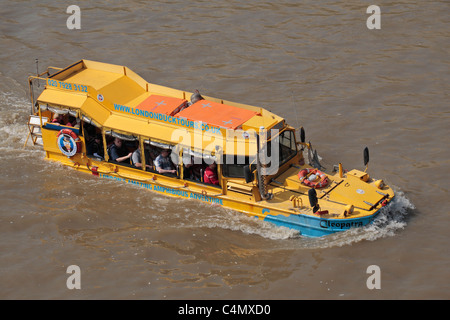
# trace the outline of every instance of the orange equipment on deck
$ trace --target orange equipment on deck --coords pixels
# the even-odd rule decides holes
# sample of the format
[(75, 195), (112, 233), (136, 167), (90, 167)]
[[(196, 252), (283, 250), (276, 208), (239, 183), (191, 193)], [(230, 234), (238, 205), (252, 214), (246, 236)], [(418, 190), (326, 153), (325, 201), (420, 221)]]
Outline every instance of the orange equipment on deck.
[(136, 108), (139, 109), (172, 116), (175, 114), (185, 106), (187, 102), (186, 100), (177, 98), (157, 95), (151, 95), (139, 104)]
[(194, 121), (199, 121), (220, 127), (231, 129), (239, 129), (242, 124), (258, 113), (251, 110), (236, 107), (207, 100), (200, 100), (177, 114), (176, 117), (185, 118)]

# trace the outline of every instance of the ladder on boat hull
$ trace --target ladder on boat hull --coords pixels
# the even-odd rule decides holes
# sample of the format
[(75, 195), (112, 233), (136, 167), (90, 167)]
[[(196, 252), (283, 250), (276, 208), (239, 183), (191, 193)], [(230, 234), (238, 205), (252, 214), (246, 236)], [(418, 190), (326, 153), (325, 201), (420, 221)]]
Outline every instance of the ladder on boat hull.
[[(25, 148), (30, 137), (33, 144), (34, 145), (43, 145), (42, 139), (41, 124), (41, 120), (39, 116), (37, 115), (30, 115), (27, 123), (28, 131), (29, 131), (25, 142), (23, 148)], [(42, 117), (42, 123), (44, 123), (48, 121), (47, 117)]]

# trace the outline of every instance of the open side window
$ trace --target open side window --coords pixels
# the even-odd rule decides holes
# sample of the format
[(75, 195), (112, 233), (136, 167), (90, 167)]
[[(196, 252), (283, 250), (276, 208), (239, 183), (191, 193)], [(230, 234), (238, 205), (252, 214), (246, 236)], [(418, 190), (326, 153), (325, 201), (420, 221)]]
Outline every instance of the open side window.
[(152, 140), (148, 139), (144, 139), (144, 153), (147, 170), (171, 177), (179, 177), (178, 156), (175, 149), (173, 145), (165, 144), (167, 143)]
[(130, 134), (123, 134), (112, 131), (106, 131), (105, 134), (105, 138), (107, 145), (107, 149), (109, 162), (115, 163), (126, 166), (132, 167), (131, 158), (132, 154), (138, 147), (138, 137), (134, 136)]

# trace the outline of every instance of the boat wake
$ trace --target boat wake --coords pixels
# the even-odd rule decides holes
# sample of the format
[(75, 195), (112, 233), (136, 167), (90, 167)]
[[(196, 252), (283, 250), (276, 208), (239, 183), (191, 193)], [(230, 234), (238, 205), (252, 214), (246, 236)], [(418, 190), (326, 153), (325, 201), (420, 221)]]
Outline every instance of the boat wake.
[(348, 245), (362, 241), (373, 241), (381, 238), (395, 236), (399, 230), (403, 229), (407, 226), (406, 217), (415, 207), (402, 191), (396, 188), (396, 196), (389, 206), (382, 208), (379, 214), (372, 224), (361, 228), (356, 228), (319, 238), (310, 238), (301, 236), (298, 231), (283, 227), (279, 227), (267, 222), (261, 220), (237, 213), (231, 210), (221, 209), (208, 215), (202, 214), (197, 218), (190, 216), (194, 219), (196, 227), (219, 228), (242, 232), (251, 235), (257, 235), (267, 239), (276, 240), (286, 240), (286, 245), (290, 248), (323, 248), (338, 247)]
[(23, 97), (17, 97), (16, 94), (8, 92), (0, 92), (0, 134), (2, 137), (0, 144), (0, 148), (6, 151), (16, 150), (20, 149), (25, 141), (27, 134), (27, 128), (25, 124), (29, 113), (29, 101)]
[[(281, 240), (274, 246), (280, 246), (286, 249), (311, 248), (325, 248), (349, 245), (362, 241), (372, 241), (386, 237), (395, 236), (398, 231), (403, 229), (407, 226), (406, 217), (415, 207), (399, 188), (394, 188), (396, 195), (389, 206), (382, 208), (376, 219), (370, 225), (360, 228), (356, 228), (319, 238), (312, 238), (301, 236), (299, 232), (289, 228), (276, 226), (271, 223), (228, 209), (218, 206), (180, 198), (170, 198), (166, 196), (153, 193), (150, 197), (143, 190), (144, 194), (134, 198), (138, 207), (148, 213), (144, 218), (150, 223), (155, 223), (160, 226), (190, 229), (198, 228), (231, 230), (248, 235), (254, 235), (271, 240)], [(141, 188), (138, 186), (126, 185), (131, 188)], [(118, 182), (109, 181), (114, 184)]]
[(221, 214), (216, 217), (208, 217), (208, 219), (200, 223), (202, 226), (210, 228), (219, 228), (242, 232), (249, 235), (257, 235), (267, 239), (276, 240), (296, 239), (300, 237), (299, 232), (293, 229), (275, 226), (271, 223), (251, 217), (229, 210), (223, 210), (228, 212), (226, 215)]
[[(275, 226), (271, 223), (264, 221), (230, 210), (222, 208), (213, 208), (213, 210), (208, 210), (209, 205), (203, 204), (198, 204), (199, 208), (195, 208), (186, 209), (183, 219), (177, 221), (178, 227), (191, 228), (204, 228), (213, 229), (217, 228), (234, 231), (241, 232), (248, 235), (256, 235), (266, 239), (275, 240), (281, 240), (280, 244), (284, 249), (309, 248), (323, 248), (338, 247), (348, 245), (362, 241), (372, 241), (386, 237), (395, 236), (399, 230), (403, 229), (407, 226), (406, 217), (415, 207), (405, 195), (402, 191), (396, 188), (396, 196), (389, 206), (382, 208), (379, 214), (372, 224), (361, 228), (356, 228), (319, 238), (310, 238), (301, 236), (298, 231), (288, 228)], [(187, 201), (177, 199), (174, 201)]]

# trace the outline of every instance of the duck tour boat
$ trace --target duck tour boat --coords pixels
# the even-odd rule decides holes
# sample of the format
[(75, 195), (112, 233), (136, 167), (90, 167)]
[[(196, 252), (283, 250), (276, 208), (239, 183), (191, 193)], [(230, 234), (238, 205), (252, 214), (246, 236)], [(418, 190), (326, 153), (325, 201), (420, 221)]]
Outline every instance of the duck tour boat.
[[(48, 67), (46, 71), (29, 77), (30, 94), (32, 109), (27, 125), (29, 130), (24, 148), (31, 137), (32, 145), (42, 145), (46, 157), (76, 169), (104, 178), (132, 184), (170, 196), (192, 199), (238, 211), (276, 225), (296, 229), (302, 236), (319, 237), (370, 224), (384, 206), (388, 205), (394, 197), (394, 191), (382, 181), (370, 178), (367, 171), (369, 153), (366, 146), (363, 153), (365, 170), (344, 170), (341, 164), (336, 165), (331, 173), (325, 173), (310, 143), (305, 142), (305, 131), (300, 127), (297, 142), (295, 130), (281, 117), (263, 108), (241, 104), (201, 95), (198, 91), (188, 92), (149, 83), (127, 67), (86, 60), (81, 60), (65, 68)], [(306, 162), (303, 151), (308, 154)]]

